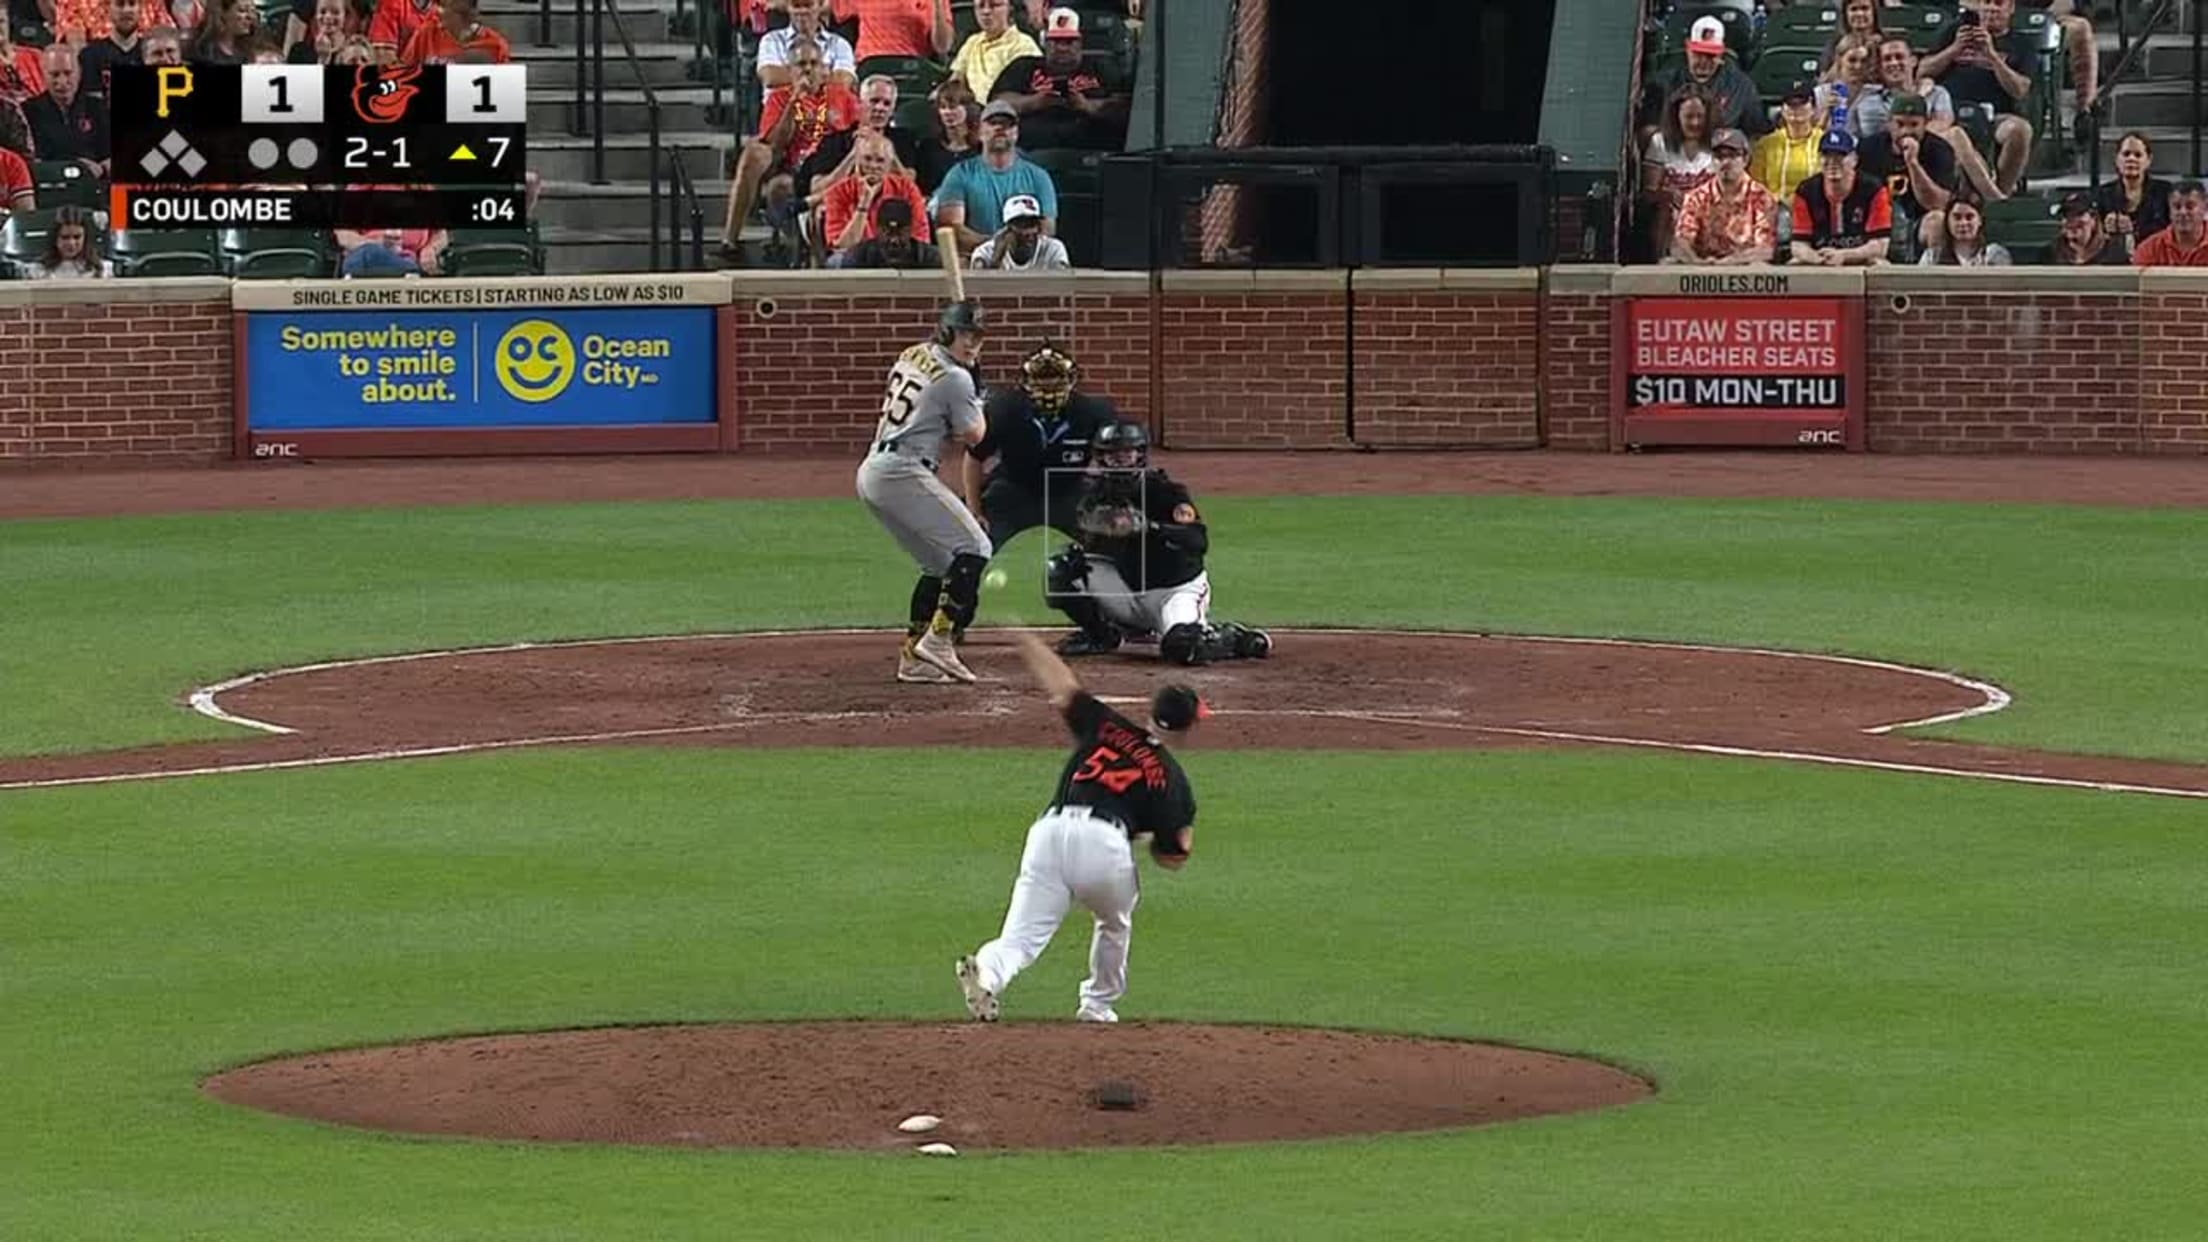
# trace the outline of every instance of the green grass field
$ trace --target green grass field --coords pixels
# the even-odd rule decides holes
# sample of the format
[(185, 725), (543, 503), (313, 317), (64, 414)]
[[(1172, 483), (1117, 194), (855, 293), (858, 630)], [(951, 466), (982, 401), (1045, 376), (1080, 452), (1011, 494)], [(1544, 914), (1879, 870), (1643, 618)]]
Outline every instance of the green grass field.
[[(1025, 825), (1059, 762), (1053, 749), (975, 755), (614, 749), (543, 752), (0, 795), (0, 1238), (1463, 1237), (1543, 1238), (2195, 1238), (2208, 1201), (2187, 1172), (2208, 1138), (2200, 804), (1697, 757), (1592, 752), (1185, 756), (1205, 804), (1203, 859), (1151, 886), (1136, 941), (1127, 1016), (1289, 1022), (1487, 1037), (1605, 1056), (1656, 1077), (1662, 1093), (1626, 1109), (1448, 1134), (1277, 1146), (915, 1160), (852, 1155), (624, 1150), (399, 1139), (273, 1118), (207, 1102), (193, 1088), (213, 1068), (288, 1051), (473, 1031), (656, 1020), (959, 1015), (948, 958), (995, 930)], [(2208, 760), (2199, 618), (2208, 599), (2208, 514), (2172, 511), (1458, 497), (1217, 501), (1219, 611), (1247, 619), (1698, 639), (1864, 654), (1966, 670), (2016, 691), (2017, 707), (1949, 732), (1998, 743)], [(221, 735), (173, 704), (183, 688), (245, 669), (350, 654), (524, 638), (880, 622), (900, 612), (906, 583), (894, 549), (850, 504), (772, 503), (460, 509), (0, 523), (0, 684), (8, 687), (0, 749), (16, 755)], [(1086, 936), (1068, 933), (1007, 999), (1010, 1019), (1065, 1017)], [(945, 771), (935, 788), (885, 787), (882, 772)]]

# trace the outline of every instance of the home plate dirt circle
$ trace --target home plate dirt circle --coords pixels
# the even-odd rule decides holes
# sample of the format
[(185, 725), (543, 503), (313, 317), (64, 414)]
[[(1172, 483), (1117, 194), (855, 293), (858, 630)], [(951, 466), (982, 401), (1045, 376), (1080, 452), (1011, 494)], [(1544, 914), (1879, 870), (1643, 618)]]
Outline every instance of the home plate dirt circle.
[[(1459, 1128), (1630, 1103), (1654, 1092), (1647, 1080), (1596, 1061), (1491, 1044), (1323, 1029), (1159, 1023), (1012, 1023), (995, 1025), (848, 1021), (606, 1028), (459, 1038), (313, 1054), (240, 1067), (208, 1079), (204, 1089), (219, 1100), (272, 1112), (374, 1130), (510, 1140), (705, 1147), (788, 1147), (899, 1150), (938, 1140), (963, 1150), (1258, 1142)], [(1134, 1085), (1135, 1108), (1099, 1108), (1097, 1088), (1112, 1081)], [(920, 1112), (942, 1117), (942, 1127), (924, 1136), (899, 1133), (898, 1122)]]

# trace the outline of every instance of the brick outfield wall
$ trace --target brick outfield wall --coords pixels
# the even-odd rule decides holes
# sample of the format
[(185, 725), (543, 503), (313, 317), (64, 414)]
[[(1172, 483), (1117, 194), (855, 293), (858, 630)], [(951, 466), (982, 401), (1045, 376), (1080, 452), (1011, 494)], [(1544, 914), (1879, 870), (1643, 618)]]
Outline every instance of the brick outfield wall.
[[(984, 378), (1008, 383), (1024, 349), (1045, 337), (1065, 343), (1082, 363), (1085, 383), (1179, 448), (1546, 447), (1598, 451), (1609, 448), (1612, 287), (1652, 275), (1577, 267), (1531, 271), (1191, 272), (1166, 274), (1155, 300), (1147, 275), (1106, 273), (1035, 279), (977, 273), (969, 286), (997, 322)], [(1867, 299), (1869, 441), (1874, 452), (2208, 452), (2208, 275), (2184, 272), (1893, 269), (1870, 273), (1792, 273), (1790, 294), (1844, 292)], [(234, 375), (229, 282), (176, 280), (0, 284), (0, 464), (204, 463), (229, 459)], [(873, 427), (889, 357), (930, 330), (943, 290), (935, 273), (737, 274), (732, 278), (739, 452), (851, 452)]]

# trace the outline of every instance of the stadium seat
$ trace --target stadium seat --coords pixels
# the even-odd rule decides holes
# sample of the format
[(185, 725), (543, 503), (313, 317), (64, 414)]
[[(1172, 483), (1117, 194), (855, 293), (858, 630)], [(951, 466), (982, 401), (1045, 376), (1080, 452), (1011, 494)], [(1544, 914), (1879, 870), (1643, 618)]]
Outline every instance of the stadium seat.
[(1092, 266), (1097, 263), (1102, 244), (1102, 199), (1100, 194), (1080, 192), (1070, 193), (1060, 192), (1055, 234), (1067, 246), (1069, 258), (1075, 267)]
[(2045, 198), (2027, 193), (1984, 204), (1988, 238), (2008, 248), (2014, 260), (2020, 264), (2033, 262), (2061, 234), (2061, 220), (2054, 214), (2055, 205)]
[(1769, 48), (1758, 60), (1749, 74), (1765, 104), (1775, 107), (1786, 91), (1796, 81), (1815, 82), (1818, 78), (1819, 49), (1795, 46)]
[(1094, 195), (1101, 191), (1101, 161), (1105, 153), (1093, 150), (1065, 148), (1047, 148), (1021, 152), (1025, 158), (1049, 171), (1061, 199), (1068, 194)]
[(310, 230), (246, 229), (223, 229), (218, 236), (220, 258), (225, 272), (240, 279), (302, 278), (331, 276), (335, 258), (328, 237)]
[(527, 229), (455, 229), (450, 231), (441, 264), (445, 274), (456, 276), (494, 276), (541, 274), (545, 265), (542, 245), (533, 222)]
[(21, 275), (21, 268), (38, 261), (43, 255), (54, 212), (51, 208), (38, 210), (14, 212), (7, 217), (4, 227), (0, 227), (0, 261), (4, 261), (9, 276)]
[(925, 96), (916, 98), (902, 98), (892, 122), (895, 127), (917, 135), (925, 135), (932, 132), (935, 124), (935, 110), (933, 101)]
[(140, 229), (114, 233), (111, 252), (119, 276), (219, 275), (221, 271), (214, 230), (148, 230)]
[(857, 71), (860, 80), (879, 74), (889, 76), (897, 81), (901, 97), (924, 96), (949, 75), (947, 69), (934, 61), (915, 57), (876, 56), (859, 63)]
[(1814, 45), (1820, 48), (1836, 34), (1840, 27), (1841, 16), (1837, 2), (1829, 5), (1797, 4), (1770, 13), (1764, 34), (1766, 44)]
[(1912, 3), (1882, 10), (1881, 25), (1888, 32), (1901, 34), (1920, 55), (1932, 49), (1953, 19), (1956, 10), (1953, 6), (1928, 3)]
[(70, 160), (49, 160), (33, 162), (31, 168), (36, 188), (37, 201), (47, 207), (71, 205), (99, 208), (106, 206), (107, 188), (104, 182), (87, 172), (82, 165)]

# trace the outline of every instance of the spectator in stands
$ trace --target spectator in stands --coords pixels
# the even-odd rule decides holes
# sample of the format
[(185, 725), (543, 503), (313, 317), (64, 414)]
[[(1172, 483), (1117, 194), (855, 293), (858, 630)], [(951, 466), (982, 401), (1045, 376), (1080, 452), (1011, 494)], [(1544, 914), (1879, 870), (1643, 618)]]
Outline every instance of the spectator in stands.
[(2171, 184), (2149, 176), (2154, 152), (2150, 138), (2143, 133), (2134, 130), (2122, 136), (2116, 154), (2117, 178), (2099, 188), (2095, 201), (2096, 209), (2102, 213), (2104, 230), (2131, 249), (2170, 226)]
[(895, 153), (889, 140), (878, 132), (860, 134), (853, 147), (855, 170), (826, 191), (823, 206), (823, 235), (831, 252), (828, 263), (832, 267), (849, 266), (856, 247), (878, 235), (878, 210), (891, 199), (905, 200), (916, 219), (925, 219), (925, 200), (913, 178), (895, 168)]
[(1755, 178), (1773, 197), (1777, 240), (1782, 245), (1790, 241), (1792, 216), (1790, 207), (1795, 189), (1821, 169), (1820, 147), (1825, 133), (1816, 108), (1814, 86), (1807, 81), (1797, 81), (1788, 88), (1781, 100), (1780, 127), (1756, 142), (1751, 170)]
[(15, 211), (36, 210), (36, 185), (29, 163), (33, 151), (28, 128), (17, 105), (0, 102), (0, 208), (0, 216)]
[(0, 23), (0, 101), (18, 105), (45, 91), (44, 56), (40, 48), (14, 43), (7, 23)]
[[(1692, 84), (1703, 89), (1712, 103), (1711, 125), (1715, 128), (1736, 128), (1753, 137), (1767, 132), (1772, 128), (1760, 95), (1752, 80), (1728, 58), (1722, 22), (1712, 16), (1699, 19), (1690, 28), (1685, 69), (1674, 68), (1654, 76), (1645, 90), (1643, 114), (1651, 119), (1659, 117), (1680, 87)], [(1644, 144), (1655, 128), (1651, 122), (1639, 136)]]
[(1736, 129), (1720, 130), (1710, 144), (1717, 160), (1718, 175), (1687, 194), (1678, 212), (1674, 235), (1666, 262), (1734, 265), (1773, 262), (1776, 254), (1778, 203), (1772, 193), (1748, 174), (1750, 148), (1746, 136)]
[(933, 269), (941, 263), (940, 253), (934, 246), (916, 237), (914, 230), (915, 219), (925, 222), (925, 214), (916, 214), (910, 203), (900, 198), (884, 199), (875, 213), (875, 236), (854, 248), (845, 267), (865, 269)]
[(279, 40), (272, 32), (262, 32), (254, 37), (248, 45), (247, 56), (247, 64), (277, 64), (286, 63), (286, 57)]
[(512, 59), (508, 40), (495, 29), (481, 22), (476, 0), (442, 0), (437, 19), (419, 25), (403, 47), (399, 59), (403, 64), (452, 64), (465, 52), (488, 58), (489, 63), (506, 64)]
[(764, 100), (776, 89), (788, 86), (796, 79), (794, 49), (801, 43), (811, 43), (822, 57), (824, 84), (838, 85), (847, 92), (857, 84), (855, 51), (847, 39), (822, 25), (823, 0), (786, 0), (790, 26), (769, 32), (760, 39), (757, 57), (757, 72)]
[(855, 127), (830, 133), (796, 173), (794, 191), (811, 206), (820, 206), (831, 188), (856, 172), (857, 139), (868, 133), (888, 138), (893, 154), (891, 170), (911, 177), (922, 151), (923, 139), (893, 124), (899, 100), (899, 88), (895, 79), (880, 74), (870, 76), (860, 86), (861, 117)]
[(104, 99), (110, 94), (109, 73), (116, 64), (140, 64), (140, 30), (159, 28), (155, 26), (141, 25), (141, 0), (113, 0), (102, 23), (107, 29), (95, 33), (90, 26), (85, 27), (89, 37), (83, 42), (79, 58), (82, 89), (98, 94)]
[(1880, 22), (1879, 11), (1882, 6), (1877, 0), (1847, 0), (1842, 10), (1842, 21), (1840, 29), (1827, 44), (1820, 56), (1819, 66), (1821, 70), (1829, 70), (1835, 63), (1842, 44), (1852, 36), (1868, 36), (1874, 48), (1889, 37)]
[(1919, 266), (2012, 266), (2011, 253), (2002, 245), (1987, 241), (1982, 203), (1975, 191), (1966, 186), (1953, 196), (1945, 213), (1943, 233), (1938, 245), (1927, 245), (1917, 260)]
[(1854, 107), (1876, 84), (1876, 41), (1872, 35), (1843, 35), (1837, 45), (1834, 60), (1820, 80), (1817, 90), (1817, 107), (1825, 128), (1855, 130)]
[(209, 0), (185, 53), (186, 59), (196, 64), (215, 66), (230, 66), (244, 64), (258, 13), (250, 0)]
[(66, 44), (56, 43), (45, 50), (46, 93), (29, 99), (22, 107), (32, 135), (34, 148), (43, 160), (73, 160), (95, 177), (106, 177), (110, 153), (108, 110), (104, 102), (82, 92), (79, 55)]
[(347, 67), (376, 63), (374, 48), (365, 35), (353, 34), (346, 37), (328, 63)]
[[(171, 24), (172, 20), (165, 0), (59, 0), (54, 6), (53, 30), (57, 40), (81, 49), (121, 29), (133, 35), (140, 30)], [(128, 18), (121, 16), (127, 8)]]
[(139, 41), (144, 64), (151, 66), (174, 66), (183, 64), (182, 35), (177, 29), (164, 27), (151, 30)]
[(722, 242), (723, 257), (732, 262), (740, 262), (739, 233), (764, 189), (768, 221), (779, 243), (804, 207), (795, 194), (794, 174), (831, 133), (857, 125), (862, 109), (858, 99), (841, 81), (831, 81), (819, 46), (798, 40), (789, 51), (790, 84), (770, 90), (760, 121), (760, 133), (745, 140), (732, 184)]
[(914, 169), (923, 192), (932, 195), (953, 166), (980, 150), (980, 108), (963, 79), (951, 78), (940, 84), (933, 93), (935, 122), (917, 154)]
[(1021, 272), (1071, 269), (1070, 257), (1063, 242), (1054, 236), (1045, 235), (1043, 209), (1034, 196), (1022, 194), (1007, 199), (1002, 210), (1004, 225), (997, 233), (971, 252), (970, 266), (977, 269)]
[(2076, 193), (2066, 197), (2061, 204), (2062, 232), (2055, 242), (2050, 245), (2044, 263), (2065, 266), (2124, 266), (2131, 261), (2121, 241), (2111, 237), (2102, 229), (2100, 217), (2091, 199), (2086, 194)]
[(1002, 70), (1014, 61), (1025, 57), (1040, 56), (1041, 50), (1032, 37), (1012, 26), (1010, 0), (974, 0), (974, 10), (980, 29), (963, 43), (951, 66), (951, 75), (965, 82), (977, 99), (991, 99), (996, 80)]
[(1688, 194), (1717, 175), (1717, 160), (1709, 145), (1711, 101), (1703, 88), (1690, 84), (1677, 89), (1666, 106), (1660, 131), (1650, 138), (1644, 151), (1641, 184), (1652, 254), (1660, 257), (1670, 252), (1676, 231), (1677, 212)]
[(2137, 245), (2131, 261), (2139, 267), (2161, 266), (2208, 267), (2208, 189), (2201, 181), (2189, 179), (2176, 183), (2170, 195), (2170, 226)]
[(95, 224), (92, 212), (74, 205), (57, 208), (52, 220), (45, 250), (39, 260), (27, 267), (26, 278), (34, 280), (103, 278), (113, 276), (111, 263), (100, 258), (91, 245)]
[(1794, 263), (1821, 266), (1876, 265), (1885, 263), (1892, 224), (1890, 197), (1884, 185), (1858, 175), (1855, 139), (1846, 130), (1829, 130), (1821, 145), (1822, 171), (1818, 177), (1805, 181), (1794, 195), (1791, 250)]
[(1013, 196), (1026, 195), (1035, 198), (1042, 212), (1044, 232), (1054, 233), (1057, 205), (1055, 184), (1047, 171), (1018, 155), (1019, 119), (1017, 112), (1003, 100), (990, 102), (982, 111), (983, 152), (952, 167), (937, 191), (932, 204), (937, 224), (955, 228), (961, 250), (970, 253), (1004, 227), (1003, 209)]
[(1944, 212), (1960, 180), (1956, 158), (1950, 145), (1928, 131), (1928, 106), (1922, 96), (1906, 92), (1891, 99), (1887, 130), (1860, 140), (1856, 149), (1860, 175), (1887, 187), (1904, 262), (1913, 262), (1919, 247), (1938, 248), (1943, 242)]
[(2071, 75), (2077, 94), (2077, 105), (2080, 111), (2091, 108), (2098, 95), (2099, 56), (2096, 36), (2089, 18), (2078, 12), (2075, 0), (2021, 0), (2020, 7), (2044, 9), (2050, 11), (2051, 19), (2061, 30), (2064, 47), (2070, 59)]
[(436, 7), (435, 0), (378, 0), (368, 27), (368, 37), (377, 63), (389, 63), (395, 60), (418, 28), (433, 21)]
[(854, 55), (859, 63), (878, 56), (931, 59), (949, 56), (957, 40), (950, 0), (833, 0), (831, 14), (836, 21), (858, 20), (858, 40)]
[(1031, 150), (1070, 148), (1110, 150), (1120, 148), (1125, 140), (1131, 93), (1128, 84), (1108, 65), (1090, 68), (1084, 60), (1079, 13), (1061, 6), (1049, 11), (1042, 56), (1011, 61), (997, 76), (992, 96), (1012, 104), (1021, 114), (1024, 139)]
[(1928, 130), (1949, 144), (1961, 172), (1988, 202), (2008, 197), (2000, 191), (1993, 172), (1967, 134), (1959, 128), (1952, 98), (1946, 88), (1919, 74), (1918, 59), (1908, 42), (1899, 36), (1888, 36), (1878, 49), (1879, 79), (1851, 109), (1852, 129), (1860, 140), (1886, 130), (1892, 99), (1902, 93), (1917, 93), (1926, 99)]
[(339, 228), (333, 234), (343, 253), (339, 270), (346, 277), (382, 277), (437, 274), (442, 252), (450, 240), (447, 232), (440, 229), (406, 229), (354, 230)]
[(2015, 0), (1966, 0), (1957, 24), (1943, 35), (1943, 42), (1922, 64), (1919, 70), (1948, 88), (1966, 132), (1976, 135), (1980, 127), (1990, 124), (1996, 155), (1996, 184), (2000, 194), (2014, 194), (2020, 185), (2034, 138), (2033, 126), (2019, 112), (2032, 89), (2038, 57), (2031, 40), (2012, 27)]
[(287, 61), (298, 64), (330, 63), (352, 33), (350, 27), (351, 14), (346, 0), (318, 0), (311, 19), (287, 52)]

